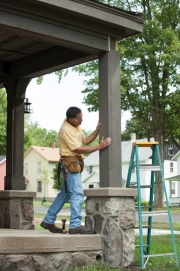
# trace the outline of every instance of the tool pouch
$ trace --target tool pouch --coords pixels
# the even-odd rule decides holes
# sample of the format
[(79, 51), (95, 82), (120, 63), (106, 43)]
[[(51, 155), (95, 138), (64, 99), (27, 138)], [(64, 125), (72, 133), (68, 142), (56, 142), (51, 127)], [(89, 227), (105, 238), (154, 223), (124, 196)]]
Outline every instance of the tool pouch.
[(68, 172), (75, 173), (82, 172), (84, 168), (84, 163), (83, 159), (79, 156), (65, 156), (61, 157), (61, 162), (62, 162), (64, 167)]

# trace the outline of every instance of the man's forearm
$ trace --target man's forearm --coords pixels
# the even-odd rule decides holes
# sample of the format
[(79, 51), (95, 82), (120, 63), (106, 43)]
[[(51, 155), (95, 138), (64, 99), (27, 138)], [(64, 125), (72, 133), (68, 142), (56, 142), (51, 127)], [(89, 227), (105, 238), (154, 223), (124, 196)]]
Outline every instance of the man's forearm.
[(80, 147), (73, 151), (80, 154), (85, 154), (92, 153), (93, 152), (101, 149), (100, 146), (101, 145), (97, 145), (93, 146), (90, 146)]
[(87, 137), (86, 138), (83, 143), (86, 145), (87, 145), (94, 141), (96, 137), (97, 137), (99, 133), (99, 129), (96, 129), (92, 134)]

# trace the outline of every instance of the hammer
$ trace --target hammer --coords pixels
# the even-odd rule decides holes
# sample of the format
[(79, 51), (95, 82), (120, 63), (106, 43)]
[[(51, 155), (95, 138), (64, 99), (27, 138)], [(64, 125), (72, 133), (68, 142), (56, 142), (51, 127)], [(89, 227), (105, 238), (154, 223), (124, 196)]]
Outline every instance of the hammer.
[(62, 227), (63, 233), (66, 233), (65, 227), (66, 219), (62, 219), (61, 222), (62, 220)]

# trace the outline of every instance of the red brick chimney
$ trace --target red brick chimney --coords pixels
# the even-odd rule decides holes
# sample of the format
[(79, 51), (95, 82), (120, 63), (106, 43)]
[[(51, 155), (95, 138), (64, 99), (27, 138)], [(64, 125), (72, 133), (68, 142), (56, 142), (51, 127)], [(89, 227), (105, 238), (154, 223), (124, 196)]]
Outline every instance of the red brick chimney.
[(51, 142), (51, 148), (55, 148), (55, 142)]

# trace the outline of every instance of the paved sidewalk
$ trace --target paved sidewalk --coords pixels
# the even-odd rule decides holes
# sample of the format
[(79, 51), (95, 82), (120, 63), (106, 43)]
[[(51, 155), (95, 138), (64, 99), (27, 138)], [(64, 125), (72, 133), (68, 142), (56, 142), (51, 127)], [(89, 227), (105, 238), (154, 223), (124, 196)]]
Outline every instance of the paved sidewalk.
[[(159, 235), (169, 235), (172, 233), (170, 232), (172, 231), (168, 230), (153, 229), (151, 230), (152, 236)], [(135, 235), (139, 235), (139, 229), (135, 229)], [(147, 235), (147, 229), (143, 229), (143, 235)], [(180, 233), (180, 231), (174, 231), (174, 235), (175, 234), (179, 235)]]

